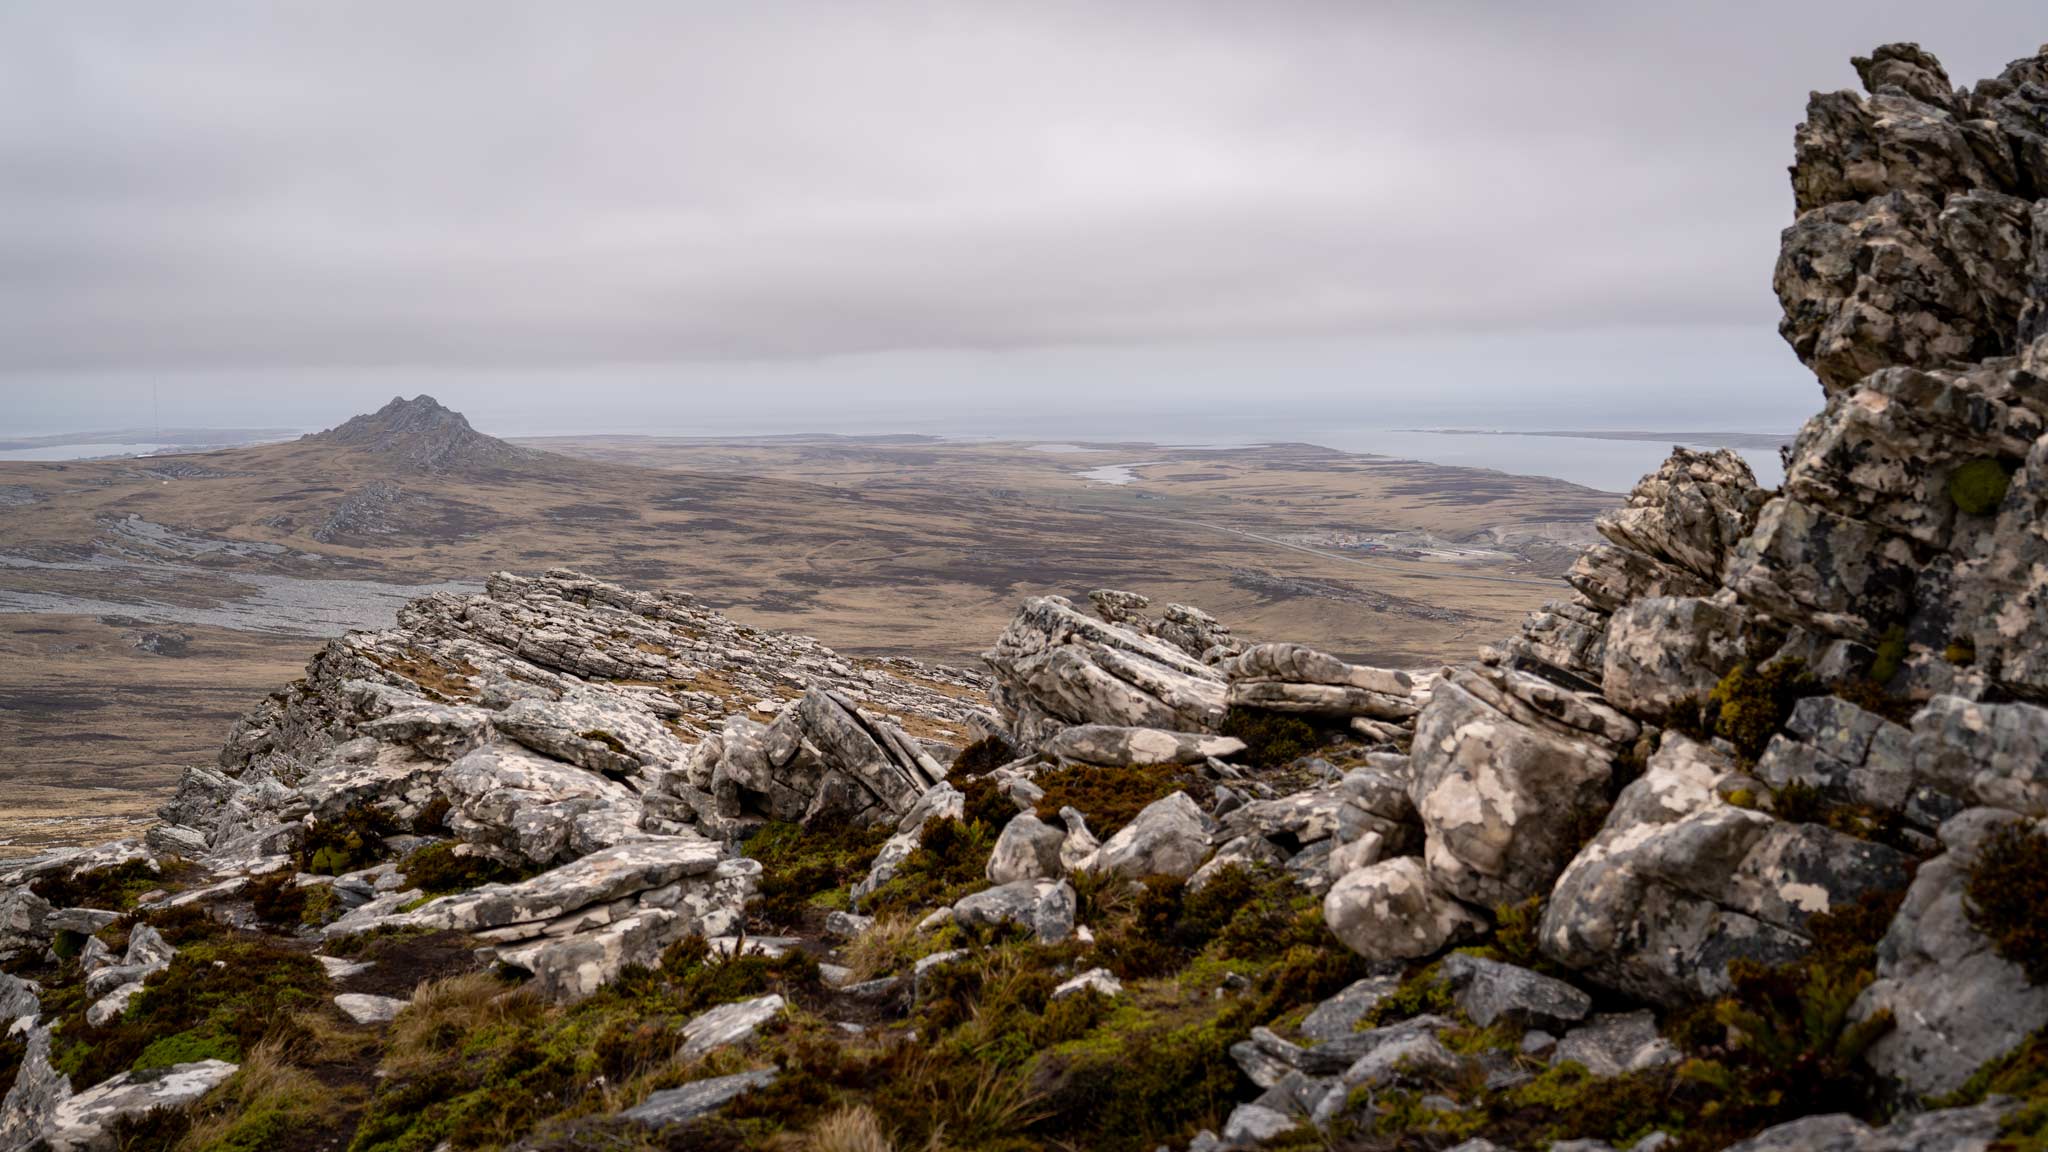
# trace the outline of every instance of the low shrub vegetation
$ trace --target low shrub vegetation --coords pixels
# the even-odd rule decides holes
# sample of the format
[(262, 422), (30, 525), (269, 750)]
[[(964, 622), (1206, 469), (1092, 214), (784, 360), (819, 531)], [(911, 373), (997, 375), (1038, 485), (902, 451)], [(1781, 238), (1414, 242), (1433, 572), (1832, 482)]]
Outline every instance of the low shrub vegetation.
[(1996, 829), (1982, 846), (1966, 882), (1966, 911), (1971, 924), (1988, 938), (1997, 954), (2021, 967), (2032, 984), (2048, 984), (2048, 837), (2028, 822), (2015, 821)]
[(1222, 734), (1243, 740), (1247, 747), (1241, 758), (1255, 768), (1276, 768), (1316, 751), (1324, 742), (1322, 734), (1314, 724), (1299, 717), (1283, 713), (1235, 707), (1228, 711), (1219, 729)]

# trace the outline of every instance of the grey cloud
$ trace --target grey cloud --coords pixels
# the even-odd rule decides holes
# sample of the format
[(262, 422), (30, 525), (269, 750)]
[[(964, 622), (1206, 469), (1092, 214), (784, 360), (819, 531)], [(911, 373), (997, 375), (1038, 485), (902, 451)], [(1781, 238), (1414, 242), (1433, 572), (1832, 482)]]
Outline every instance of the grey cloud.
[(0, 371), (706, 361), (928, 350), (1292, 339), (1598, 325), (1769, 324), (1771, 254), (1791, 207), (1781, 168), (1807, 87), (1853, 81), (1846, 58), (1890, 37), (1922, 39), (1966, 82), (2032, 44), (2041, 27), (2033, 3), (1152, 3), (548, 3), (154, 4), (23, 0), (0, 11)]

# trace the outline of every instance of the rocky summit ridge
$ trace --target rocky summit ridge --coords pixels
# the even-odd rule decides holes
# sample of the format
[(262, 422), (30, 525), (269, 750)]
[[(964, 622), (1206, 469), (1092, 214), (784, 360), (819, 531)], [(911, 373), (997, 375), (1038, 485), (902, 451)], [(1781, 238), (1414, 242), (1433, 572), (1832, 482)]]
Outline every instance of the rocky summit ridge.
[(537, 459), (541, 454), (476, 431), (462, 414), (444, 406), (424, 393), (409, 400), (397, 396), (377, 411), (357, 416), (333, 428), (302, 438), (308, 442), (332, 444), (368, 452), (387, 459), (391, 466), (403, 471), (436, 474), (488, 472)]
[(235, 727), (215, 764), (192, 768), (146, 838), (10, 864), (0, 875), (0, 1148), (1317, 1148), (1982, 1152), (2048, 1140), (2048, 187), (2048, 49), (1964, 91), (1915, 45), (1887, 45), (1855, 64), (1867, 90), (1815, 95), (1795, 140), (1795, 208), (1776, 272), (1786, 337), (1821, 379), (1825, 404), (1788, 449), (1783, 487), (1763, 491), (1735, 453), (1678, 450), (1605, 518), (1560, 598), (1469, 664), (1430, 670), (1357, 666), (1302, 644), (1255, 642), (1198, 609), (1117, 591), (1028, 599), (974, 671), (843, 657), (809, 639), (744, 628), (682, 594), (635, 592), (572, 572), (494, 576), (481, 594), (416, 601), (390, 630), (344, 636)]

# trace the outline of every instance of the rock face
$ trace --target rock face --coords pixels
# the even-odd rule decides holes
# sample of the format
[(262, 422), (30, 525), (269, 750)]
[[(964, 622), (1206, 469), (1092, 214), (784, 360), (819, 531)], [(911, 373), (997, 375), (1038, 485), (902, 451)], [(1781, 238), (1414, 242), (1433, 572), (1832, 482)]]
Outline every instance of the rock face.
[(1880, 946), (1877, 979), (1857, 1002), (1858, 1016), (1889, 1010), (1895, 1025), (1870, 1052), (1871, 1064), (1918, 1095), (1932, 1097), (1955, 1091), (1983, 1064), (2014, 1047), (2033, 1032), (2048, 1025), (2048, 988), (2031, 985), (2018, 965), (1993, 953), (1989, 941), (1969, 923), (1963, 887), (1980, 845), (1995, 829), (2020, 817), (1997, 809), (1971, 809), (1943, 824), (1940, 839), (1947, 852), (1921, 866), (1902, 906)]

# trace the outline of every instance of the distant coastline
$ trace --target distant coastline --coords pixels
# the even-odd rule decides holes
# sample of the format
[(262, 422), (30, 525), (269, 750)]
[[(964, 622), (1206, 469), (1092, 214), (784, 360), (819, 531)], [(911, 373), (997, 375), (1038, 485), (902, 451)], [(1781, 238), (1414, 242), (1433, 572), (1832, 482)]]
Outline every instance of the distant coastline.
[(1412, 428), (1399, 431), (1451, 435), (1485, 435), (1553, 437), (1604, 440), (1644, 441), (1721, 448), (1775, 449), (1791, 441), (1796, 433), (1775, 434), (1725, 431), (1562, 430), (1529, 430), (1462, 428)]

